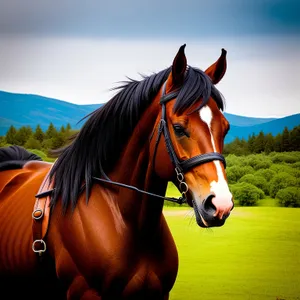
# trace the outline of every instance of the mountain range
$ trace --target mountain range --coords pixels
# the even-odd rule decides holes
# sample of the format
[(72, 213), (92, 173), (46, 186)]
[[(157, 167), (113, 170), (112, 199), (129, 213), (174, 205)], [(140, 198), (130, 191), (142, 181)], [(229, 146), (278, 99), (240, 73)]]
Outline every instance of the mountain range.
[[(85, 121), (79, 122), (80, 120), (103, 104), (79, 105), (60, 100), (37, 95), (13, 93), (0, 91), (0, 136), (5, 135), (9, 127), (13, 125), (17, 128), (24, 126), (31, 126), (34, 130), (38, 123), (44, 131), (46, 130), (51, 122), (58, 128), (69, 123), (73, 129), (79, 129)], [(230, 130), (225, 139), (225, 143), (231, 143), (236, 137), (248, 139), (251, 134), (257, 134), (261, 131), (275, 135), (282, 132), (286, 126), (290, 130), (296, 126), (300, 125), (300, 113), (280, 118), (264, 118), (248, 117), (226, 113), (224, 114), (230, 124)]]

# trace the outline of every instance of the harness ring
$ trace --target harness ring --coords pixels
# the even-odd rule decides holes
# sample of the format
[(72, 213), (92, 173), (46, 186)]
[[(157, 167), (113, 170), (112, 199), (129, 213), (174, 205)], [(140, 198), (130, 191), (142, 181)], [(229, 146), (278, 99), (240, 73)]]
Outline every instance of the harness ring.
[[(42, 239), (38, 239), (34, 241), (32, 245), (32, 249), (35, 253), (39, 253), (40, 256), (43, 252), (47, 251), (46, 250), (46, 244), (44, 240)], [(38, 250), (34, 247), (36, 247), (36, 243), (40, 243), (43, 247), (43, 249)]]

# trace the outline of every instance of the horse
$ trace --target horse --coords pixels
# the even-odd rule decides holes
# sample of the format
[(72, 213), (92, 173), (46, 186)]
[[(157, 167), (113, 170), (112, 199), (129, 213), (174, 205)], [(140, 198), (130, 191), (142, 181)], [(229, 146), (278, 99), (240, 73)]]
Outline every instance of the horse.
[[(179, 258), (174, 240), (163, 213), (164, 200), (170, 200), (180, 204), (185, 201), (194, 211), (197, 224), (204, 228), (222, 226), (233, 208), (233, 198), (228, 186), (225, 172), (226, 162), (222, 154), (225, 136), (229, 129), (229, 123), (223, 114), (225, 103), (224, 98), (215, 85), (223, 78), (227, 67), (226, 50), (222, 49), (218, 60), (204, 71), (186, 64), (185, 44), (179, 48), (170, 67), (149, 76), (142, 75), (141, 80), (128, 79), (121, 84), (110, 100), (87, 116), (80, 130), (67, 145), (54, 151), (55, 159), (53, 163), (47, 162), (23, 148), (12, 145), (0, 149), (0, 280), (1, 294), (9, 295), (8, 299), (20, 299), (27, 296), (31, 299), (79, 299), (83, 300), (110, 299), (168, 299), (177, 277)], [(183, 197), (175, 198), (165, 196), (168, 182), (173, 182), (181, 193)]]

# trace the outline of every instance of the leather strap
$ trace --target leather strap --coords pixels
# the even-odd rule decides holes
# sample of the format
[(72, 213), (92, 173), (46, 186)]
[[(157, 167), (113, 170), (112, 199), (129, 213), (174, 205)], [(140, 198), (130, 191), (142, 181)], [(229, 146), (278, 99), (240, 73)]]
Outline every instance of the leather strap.
[(160, 127), (158, 133), (158, 142), (162, 132), (164, 134), (166, 147), (172, 162), (176, 169), (181, 173), (187, 172), (187, 171), (195, 166), (216, 160), (220, 160), (226, 169), (226, 162), (224, 157), (222, 154), (215, 152), (201, 154), (186, 160), (182, 161), (179, 160), (176, 154), (170, 137), (167, 123), (166, 118), (166, 110), (165, 103), (177, 97), (180, 91), (176, 90), (166, 95), (166, 82), (165, 82), (162, 89), (162, 94), (160, 102), (162, 107), (162, 115), (160, 123)]
[(48, 230), (50, 218), (50, 206), (51, 194), (48, 190), (52, 190), (53, 184), (49, 182), (49, 176), (51, 168), (50, 168), (41, 185), (38, 193), (35, 197), (36, 199), (32, 216), (33, 219), (32, 228), (33, 239), (32, 250), (40, 256), (47, 250), (45, 239)]
[(176, 90), (167, 94), (166, 93), (166, 85), (167, 81), (165, 81), (162, 88), (162, 93), (160, 101), (161, 104), (165, 103), (177, 97), (179, 93), (179, 90)]
[(223, 164), (226, 169), (226, 162), (224, 157), (220, 153), (214, 152), (210, 152), (212, 153), (206, 153), (198, 155), (186, 160), (182, 161), (179, 163), (184, 173), (185, 172), (189, 170), (189, 169), (194, 167), (195, 166), (209, 162), (216, 160), (220, 160)]

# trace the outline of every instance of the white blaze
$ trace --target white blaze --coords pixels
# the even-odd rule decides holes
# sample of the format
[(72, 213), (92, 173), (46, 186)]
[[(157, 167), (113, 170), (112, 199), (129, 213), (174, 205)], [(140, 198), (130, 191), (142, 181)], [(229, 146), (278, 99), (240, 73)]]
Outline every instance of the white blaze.
[[(211, 189), (211, 191), (215, 194), (216, 198), (224, 199), (224, 201), (230, 201), (231, 203), (232, 195), (230, 192), (222, 170), (221, 163), (219, 160), (214, 160), (216, 161), (213, 161), (216, 167), (218, 179), (217, 183), (215, 180), (210, 183)], [(207, 124), (210, 133), (211, 141), (214, 152), (218, 152), (216, 150), (215, 143), (213, 135), (211, 131), (212, 113), (211, 109), (206, 105), (201, 109), (199, 113), (201, 120)]]

